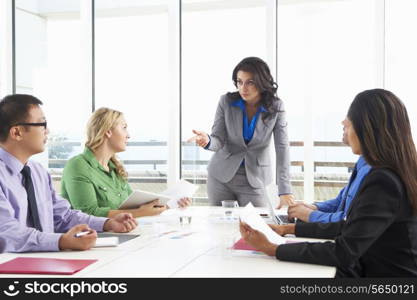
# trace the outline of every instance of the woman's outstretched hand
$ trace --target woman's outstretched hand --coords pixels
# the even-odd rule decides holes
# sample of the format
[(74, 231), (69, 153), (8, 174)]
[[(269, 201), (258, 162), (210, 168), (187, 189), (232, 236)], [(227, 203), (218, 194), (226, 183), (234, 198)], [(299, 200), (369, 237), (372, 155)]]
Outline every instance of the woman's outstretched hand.
[(193, 129), (192, 132), (196, 135), (187, 140), (187, 142), (194, 142), (199, 146), (204, 148), (205, 147), (206, 147), (210, 140), (209, 139), (208, 134), (202, 131), (198, 131)]

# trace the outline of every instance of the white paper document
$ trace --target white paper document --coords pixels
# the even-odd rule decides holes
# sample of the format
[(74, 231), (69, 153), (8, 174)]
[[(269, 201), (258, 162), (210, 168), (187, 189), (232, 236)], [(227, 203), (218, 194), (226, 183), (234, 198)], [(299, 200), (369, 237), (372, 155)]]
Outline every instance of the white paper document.
[(167, 205), (171, 208), (178, 208), (178, 201), (182, 198), (187, 197), (191, 198), (196, 191), (198, 187), (196, 185), (192, 184), (185, 180), (180, 180), (180, 181), (170, 187), (161, 193), (161, 195), (163, 195), (170, 198), (170, 199), (167, 203)]
[(101, 238), (97, 238), (96, 243), (94, 247), (114, 247), (118, 246), (119, 242), (119, 238), (117, 237), (99, 237)]
[(251, 227), (263, 233), (267, 238), (271, 242), (278, 245), (284, 244), (286, 240), (271, 229), (265, 221), (261, 217), (251, 203), (248, 203), (240, 213), (240, 217), (242, 221), (246, 223)]

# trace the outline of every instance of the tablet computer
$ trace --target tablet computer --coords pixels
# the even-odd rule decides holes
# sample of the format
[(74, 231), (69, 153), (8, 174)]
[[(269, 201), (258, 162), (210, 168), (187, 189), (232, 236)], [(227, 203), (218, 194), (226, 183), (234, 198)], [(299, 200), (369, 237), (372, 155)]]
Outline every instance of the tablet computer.
[(135, 190), (127, 199), (125, 199), (119, 207), (119, 209), (135, 209), (139, 207), (140, 205), (159, 199), (160, 204), (163, 205), (167, 204), (167, 203), (170, 199), (170, 197), (150, 192), (143, 191), (139, 190)]

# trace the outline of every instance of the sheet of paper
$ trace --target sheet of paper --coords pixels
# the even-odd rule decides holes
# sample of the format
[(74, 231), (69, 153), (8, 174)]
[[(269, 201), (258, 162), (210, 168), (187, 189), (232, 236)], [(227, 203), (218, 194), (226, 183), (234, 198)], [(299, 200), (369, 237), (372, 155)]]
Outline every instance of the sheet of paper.
[(253, 228), (261, 232), (266, 236), (269, 241), (278, 245), (285, 243), (285, 239), (272, 230), (267, 224), (259, 215), (259, 214), (255, 209), (251, 203), (248, 203), (240, 213), (240, 217), (242, 221), (246, 223)]
[(117, 237), (99, 237), (101, 238), (97, 238), (96, 243), (94, 247), (114, 247), (118, 246), (119, 242), (119, 238)]
[(178, 208), (178, 200), (185, 197), (192, 197), (198, 187), (196, 185), (192, 184), (185, 180), (180, 180), (180, 181), (173, 185), (169, 188), (162, 192), (161, 195), (169, 196), (170, 200), (166, 204), (171, 208)]

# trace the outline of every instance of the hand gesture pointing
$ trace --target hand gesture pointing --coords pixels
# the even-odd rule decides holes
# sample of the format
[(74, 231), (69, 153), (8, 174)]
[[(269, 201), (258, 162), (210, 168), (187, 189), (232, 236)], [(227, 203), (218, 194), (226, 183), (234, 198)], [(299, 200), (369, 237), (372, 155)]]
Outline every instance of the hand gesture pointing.
[(186, 141), (189, 142), (194, 142), (199, 146), (204, 148), (205, 147), (206, 147), (209, 142), (209, 139), (208, 134), (202, 131), (192, 130), (195, 135), (191, 138)]

